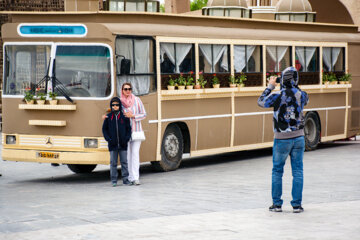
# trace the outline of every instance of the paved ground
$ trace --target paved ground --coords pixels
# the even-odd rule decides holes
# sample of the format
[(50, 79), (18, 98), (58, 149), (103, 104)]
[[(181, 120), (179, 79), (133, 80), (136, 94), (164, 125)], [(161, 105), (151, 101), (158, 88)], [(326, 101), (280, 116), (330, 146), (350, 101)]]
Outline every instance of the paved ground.
[(255, 239), (359, 239), (360, 229), (360, 140), (347, 143), (334, 143), (322, 145), (317, 151), (306, 152), (304, 162), (305, 171), (304, 206), (306, 212), (299, 214), (292, 214), (290, 205), (291, 177), (290, 164), (286, 164), (286, 171), (284, 177), (284, 213), (271, 213), (267, 209), (271, 202), (270, 194), (271, 150), (250, 151), (186, 160), (177, 171), (165, 173), (154, 173), (148, 164), (142, 165), (141, 174), (142, 186), (121, 186), (114, 188), (110, 186), (108, 166), (99, 166), (93, 174), (77, 175), (71, 173), (66, 166), (52, 167), (48, 164), (4, 162), (0, 160), (0, 170), (3, 175), (0, 179), (0, 240), (69, 239), (83, 240), (104, 239)]

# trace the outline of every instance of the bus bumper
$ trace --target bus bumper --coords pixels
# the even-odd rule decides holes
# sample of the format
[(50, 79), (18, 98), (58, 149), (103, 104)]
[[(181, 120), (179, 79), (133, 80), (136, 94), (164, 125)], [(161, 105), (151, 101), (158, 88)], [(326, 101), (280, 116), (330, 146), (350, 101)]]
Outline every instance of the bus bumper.
[[(110, 161), (109, 154), (110, 153), (106, 151), (102, 152), (68, 152), (52, 151), (30, 150), (9, 149), (3, 148), (2, 151), (2, 159), (6, 161), (34, 162), (47, 163), (72, 164), (101, 164), (108, 165)], [(47, 155), (53, 155), (53, 157), (44, 157), (42, 153), (51, 153)]]

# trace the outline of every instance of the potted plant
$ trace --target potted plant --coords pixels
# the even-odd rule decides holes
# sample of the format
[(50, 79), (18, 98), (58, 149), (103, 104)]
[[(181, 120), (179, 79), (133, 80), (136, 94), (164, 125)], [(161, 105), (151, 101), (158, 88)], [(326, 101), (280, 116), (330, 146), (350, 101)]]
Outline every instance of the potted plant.
[(230, 75), (229, 80), (229, 84), (230, 88), (236, 88), (236, 78), (232, 75)]
[(34, 104), (34, 96), (30, 90), (31, 89), (27, 89), (25, 92), (24, 96), (24, 100), (25, 100), (27, 104)]
[(178, 79), (177, 80), (177, 85), (179, 90), (184, 90), (186, 85), (186, 81), (182, 73), (180, 73), (180, 75)]
[(323, 73), (322, 79), (322, 83), (327, 86), (329, 83), (329, 75), (327, 73)]
[(335, 74), (333, 73), (329, 73), (329, 78), (328, 78), (331, 85), (336, 85), (338, 80)]
[(52, 100), (49, 100), (51, 106), (52, 105), (56, 105), (58, 101), (56, 98), (57, 97), (57, 93), (53, 92), (49, 92), (49, 98)]
[(200, 87), (198, 88), (202, 87), (200, 88), (205, 88), (205, 86), (207, 82), (204, 78), (202, 72), (200, 72), (199, 75), (199, 80), (198, 78), (197, 82)]
[(201, 88), (200, 81), (201, 81), (200, 78), (204, 79), (203, 78), (203, 74), (202, 76), (203, 72), (199, 72), (199, 79), (197, 79), (195, 84), (194, 87), (196, 89), (200, 89)]
[(168, 90), (175, 90), (175, 86), (176, 82), (174, 79), (173, 80), (170, 74), (167, 87)]
[(193, 72), (191, 72), (193, 71), (189, 72), (189, 74), (187, 78), (186, 85), (186, 89), (193, 89), (194, 85), (193, 77), (192, 76)]
[(345, 74), (339, 78), (340, 85), (341, 84), (349, 84), (351, 80), (351, 74)]
[(213, 74), (212, 82), (213, 88), (220, 88), (220, 82), (217, 76), (216, 77), (216, 73)]
[(45, 93), (38, 91), (36, 94), (36, 100), (37, 104), (42, 105), (46, 104), (45, 103), (46, 97)]
[(244, 82), (247, 81), (247, 76), (242, 72), (241, 72), (237, 79), (237, 83), (238, 87), (243, 87), (245, 86)]

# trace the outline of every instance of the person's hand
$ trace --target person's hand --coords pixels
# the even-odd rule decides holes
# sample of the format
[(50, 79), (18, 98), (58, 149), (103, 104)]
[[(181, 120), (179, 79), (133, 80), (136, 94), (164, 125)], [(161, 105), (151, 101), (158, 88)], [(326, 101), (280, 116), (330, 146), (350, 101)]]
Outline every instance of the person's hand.
[(133, 113), (130, 111), (126, 112), (124, 112), (125, 117), (130, 118), (131, 118), (135, 117)]
[(271, 76), (269, 81), (269, 85), (270, 84), (276, 87), (277, 86), (276, 79), (278, 77), (275, 76)]
[(104, 120), (109, 117), (106, 115), (102, 115), (102, 120)]

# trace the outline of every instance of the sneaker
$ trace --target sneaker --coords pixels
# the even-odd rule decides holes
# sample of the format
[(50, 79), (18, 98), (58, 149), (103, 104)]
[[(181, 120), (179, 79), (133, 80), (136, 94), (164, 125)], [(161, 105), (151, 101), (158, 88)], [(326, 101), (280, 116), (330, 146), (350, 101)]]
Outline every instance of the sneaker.
[(273, 203), (273, 205), (269, 207), (269, 211), (276, 212), (282, 212), (282, 207), (280, 206), (274, 205)]
[(294, 207), (293, 205), (293, 213), (299, 213), (304, 212), (304, 210), (301, 205), (299, 206)]
[(128, 180), (127, 180), (123, 182), (123, 185), (127, 185), (128, 186), (133, 185), (131, 184), (133, 183)]
[(112, 183), (112, 187), (116, 187), (117, 185), (117, 183)]
[(131, 183), (134, 185), (140, 185), (140, 181), (138, 180), (136, 180)]

